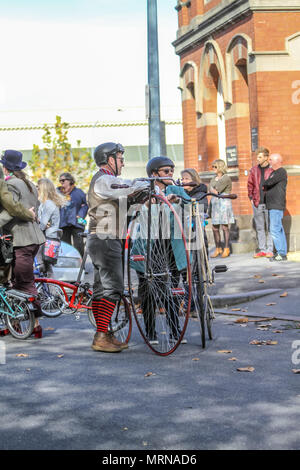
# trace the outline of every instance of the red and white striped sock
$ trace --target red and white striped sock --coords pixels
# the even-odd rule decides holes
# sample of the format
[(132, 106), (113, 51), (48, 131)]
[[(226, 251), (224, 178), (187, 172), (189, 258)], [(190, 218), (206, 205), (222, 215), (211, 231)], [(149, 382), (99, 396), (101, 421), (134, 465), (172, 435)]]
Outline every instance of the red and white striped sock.
[(99, 331), (98, 326), (98, 318), (99, 314), (98, 313), (101, 303), (101, 301), (97, 300), (92, 300), (92, 312), (94, 316), (97, 327), (97, 331)]
[[(97, 332), (102, 332), (107, 333), (109, 324), (113, 313), (115, 308), (116, 302), (111, 299), (103, 298), (99, 301), (94, 301), (93, 300), (92, 306), (93, 314), (94, 314), (97, 326)], [(95, 317), (94, 309), (95, 309), (96, 315)], [(94, 302), (95, 302), (95, 305), (93, 305)]]

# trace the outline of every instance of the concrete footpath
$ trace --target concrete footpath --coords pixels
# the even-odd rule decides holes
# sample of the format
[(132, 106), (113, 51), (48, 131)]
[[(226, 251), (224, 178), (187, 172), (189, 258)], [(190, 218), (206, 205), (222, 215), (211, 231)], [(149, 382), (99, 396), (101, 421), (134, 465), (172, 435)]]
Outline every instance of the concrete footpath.
[(271, 318), (282, 320), (300, 321), (300, 307), (299, 298), (300, 276), (300, 254), (289, 254), (287, 262), (270, 262), (268, 258), (254, 259), (251, 253), (244, 254), (232, 255), (225, 259), (219, 258), (210, 260), (213, 267), (217, 265), (225, 264), (228, 268), (228, 272), (215, 275), (215, 285), (212, 294), (214, 305), (217, 313), (221, 313), (233, 315)]

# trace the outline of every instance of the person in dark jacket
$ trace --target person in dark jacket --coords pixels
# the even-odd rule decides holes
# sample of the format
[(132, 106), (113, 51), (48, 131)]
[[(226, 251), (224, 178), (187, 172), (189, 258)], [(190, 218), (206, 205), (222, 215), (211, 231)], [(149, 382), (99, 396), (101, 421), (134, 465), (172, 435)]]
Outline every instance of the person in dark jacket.
[[(185, 186), (184, 188), (185, 190), (191, 198), (199, 198), (203, 196), (207, 193), (207, 186), (201, 182), (200, 177), (198, 173), (195, 169), (189, 168), (181, 171), (181, 176), (182, 182)], [(207, 214), (208, 205), (208, 201), (206, 196), (200, 202), (203, 206), (203, 212)], [(187, 186), (188, 182), (194, 183), (191, 187)], [(198, 186), (194, 186), (195, 183)]]
[(264, 183), (264, 187), (266, 191), (266, 205), (269, 212), (270, 224), (270, 232), (273, 239), (274, 245), (277, 253), (269, 261), (283, 261), (287, 260), (287, 244), (284, 229), (282, 224), (282, 220), (286, 204), (287, 171), (282, 166), (282, 156), (279, 154), (272, 154), (269, 159), (273, 171), (268, 179)]
[(85, 193), (80, 189), (75, 186), (75, 179), (70, 173), (67, 172), (60, 174), (59, 181), (61, 185), (58, 189), (67, 199), (68, 203), (60, 209), (60, 228), (64, 231), (61, 240), (75, 247), (83, 257), (84, 251), (84, 245), (83, 238), (78, 235), (84, 231), (85, 227), (85, 218), (88, 211), (88, 207)]
[(248, 195), (253, 207), (253, 217), (257, 234), (258, 248), (258, 252), (254, 254), (254, 258), (266, 257), (271, 258), (273, 257), (273, 241), (269, 229), (269, 216), (266, 204), (266, 191), (263, 189), (265, 180), (268, 179), (273, 171), (269, 164), (269, 150), (261, 146), (256, 152), (258, 164), (251, 168), (248, 179)]

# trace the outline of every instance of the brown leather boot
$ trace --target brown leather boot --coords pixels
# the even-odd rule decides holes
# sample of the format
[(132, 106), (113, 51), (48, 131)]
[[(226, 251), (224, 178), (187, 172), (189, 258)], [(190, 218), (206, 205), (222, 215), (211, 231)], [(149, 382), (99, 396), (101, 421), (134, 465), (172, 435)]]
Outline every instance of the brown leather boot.
[(221, 257), (224, 258), (228, 257), (230, 254), (230, 249), (225, 247), (223, 253)]
[(112, 339), (112, 337), (110, 333), (98, 332), (96, 332), (91, 348), (97, 351), (110, 352), (120, 352), (122, 351), (121, 347), (114, 343)]
[(110, 333), (113, 344), (117, 345), (118, 346), (123, 350), (123, 349), (127, 349), (129, 347), (128, 343), (119, 341), (114, 335), (113, 333)]
[(222, 248), (218, 247), (216, 247), (215, 252), (211, 255), (210, 256), (211, 258), (215, 258), (222, 254)]

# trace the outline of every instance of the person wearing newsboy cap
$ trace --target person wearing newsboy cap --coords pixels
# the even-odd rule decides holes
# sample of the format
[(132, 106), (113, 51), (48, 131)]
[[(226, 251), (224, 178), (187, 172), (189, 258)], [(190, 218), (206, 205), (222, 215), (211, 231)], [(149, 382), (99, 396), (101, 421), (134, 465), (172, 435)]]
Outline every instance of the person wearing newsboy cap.
[[(45, 238), (36, 220), (28, 217), (26, 222), (24, 217), (15, 217), (13, 213), (7, 210), (0, 212), (0, 226), (5, 234), (13, 234), (14, 259), (12, 265), (12, 280), (13, 288), (23, 291), (32, 295), (37, 296), (37, 291), (35, 286), (33, 268), (34, 258), (38, 251), (41, 244), (45, 243)], [(26, 210), (32, 208), (37, 214), (38, 202), (38, 195), (36, 187), (27, 177), (23, 171), (27, 164), (23, 160), (23, 156), (21, 152), (14, 150), (6, 150), (2, 156), (0, 162), (3, 166), (3, 170), (7, 187), (12, 195), (14, 201), (22, 204)], [(34, 332), (36, 337), (42, 337), (42, 331), (38, 319), (42, 314), (39, 300), (35, 300), (35, 314), (36, 320)]]

